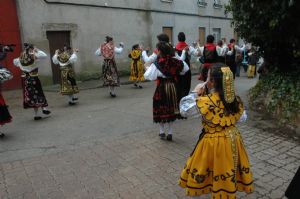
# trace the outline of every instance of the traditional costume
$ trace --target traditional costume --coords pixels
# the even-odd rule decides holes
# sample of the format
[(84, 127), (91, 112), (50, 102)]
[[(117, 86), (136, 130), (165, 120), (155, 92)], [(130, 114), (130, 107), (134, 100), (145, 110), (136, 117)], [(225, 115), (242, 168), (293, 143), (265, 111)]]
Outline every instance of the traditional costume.
[[(9, 112), (1, 91), (1, 85), (3, 82), (8, 80), (12, 78), (12, 74), (0, 64), (0, 126), (2, 126), (7, 123), (10, 123), (12, 119), (12, 118)], [(0, 52), (0, 61), (4, 59), (6, 56), (6, 52)], [(0, 138), (4, 137), (5, 135), (4, 133), (0, 132)]]
[(76, 83), (75, 74), (73, 67), (73, 64), (77, 61), (77, 57), (76, 52), (71, 52), (70, 49), (65, 49), (61, 51), (58, 50), (53, 57), (52, 60), (54, 64), (59, 64), (61, 72), (61, 87), (60, 91), (62, 95), (67, 95), (69, 99), (69, 103), (70, 105), (74, 105), (76, 100), (79, 99), (73, 95), (80, 92)]
[(235, 77), (237, 69), (236, 58), (236, 54), (237, 52), (242, 53), (244, 51), (245, 47), (244, 45), (242, 48), (241, 48), (233, 43), (229, 43), (231, 44), (228, 44), (228, 50), (229, 50), (226, 54), (226, 62), (225, 64), (230, 67), (230, 68), (233, 73), (235, 79)]
[(253, 191), (253, 179), (247, 154), (239, 131), (236, 125), (243, 113), (243, 106), (241, 100), (234, 95), (233, 84), (233, 75), (229, 67), (222, 67), (224, 98), (227, 103), (233, 103), (236, 99), (239, 105), (239, 110), (237, 113), (229, 112), (225, 107), (219, 93), (215, 92), (199, 97), (196, 102), (199, 112), (202, 117), (202, 121), (203, 129), (196, 146), (188, 159), (180, 177), (179, 185), (185, 189), (188, 196), (196, 196), (211, 193), (211, 198), (216, 199), (236, 199), (236, 191), (242, 191), (249, 193)]
[(37, 49), (33, 49), (32, 44), (31, 46), (25, 45), (25, 51), (21, 53), (21, 56), (13, 61), (15, 66), (19, 67), (23, 71), (22, 77), (23, 99), (23, 105), (24, 109), (30, 108), (34, 108), (35, 114), (34, 119), (39, 120), (43, 118), (38, 115), (38, 108), (42, 108), (43, 114), (48, 115), (51, 113), (46, 107), (48, 107), (47, 101), (43, 91), (41, 83), (38, 77), (38, 67), (37, 62), (41, 59), (47, 57), (46, 53), (42, 51)]
[(123, 49), (123, 45), (121, 42), (119, 48), (115, 47), (115, 46), (112, 41), (112, 37), (107, 37), (107, 42), (104, 43), (96, 50), (95, 55), (100, 56), (102, 55), (104, 57), (104, 61), (102, 66), (102, 70), (103, 80), (104, 81), (103, 86), (109, 86), (110, 88), (110, 93), (111, 97), (116, 97), (115, 92), (114, 93), (115, 87), (120, 87), (120, 82), (119, 75), (115, 60), (115, 53), (120, 54), (122, 53)]
[(157, 86), (155, 92), (153, 96), (153, 121), (156, 123), (160, 123), (160, 135), (163, 139), (165, 137), (164, 128), (164, 124), (167, 123), (168, 134), (167, 139), (172, 141), (172, 130), (171, 123), (177, 119), (182, 118), (179, 112), (179, 108), (178, 106), (179, 100), (177, 92), (178, 87), (178, 83), (180, 74), (185, 74), (189, 69), (188, 65), (181, 61), (175, 58), (168, 55), (164, 57), (158, 57), (157, 61), (151, 64), (147, 70), (144, 75), (145, 79), (152, 80), (157, 80)]
[(247, 77), (249, 78), (253, 78), (256, 74), (256, 72), (257, 58), (255, 52), (251, 52), (249, 53), (248, 54), (249, 58), (248, 59)]
[(138, 45), (135, 45), (132, 50), (128, 56), (128, 57), (132, 59), (130, 68), (131, 70), (131, 71), (129, 79), (131, 81), (135, 81), (134, 86), (141, 88), (143, 87), (137, 83), (144, 80), (144, 69), (143, 64), (141, 59), (142, 53), (142, 52), (139, 48), (138, 50)]
[(184, 51), (184, 49), (189, 46), (188, 45), (186, 42), (178, 42), (175, 48), (175, 49), (179, 56), (180, 56), (184, 53), (185, 53), (185, 59), (182, 61), (185, 61), (189, 67), (189, 69), (185, 74), (180, 76), (179, 79), (179, 84), (181, 88), (180, 91), (179, 96), (180, 94), (180, 99), (185, 96), (189, 94), (191, 85), (191, 72), (190, 68), (191, 66), (190, 61), (191, 57), (188, 52), (190, 52), (191, 51), (185, 52)]

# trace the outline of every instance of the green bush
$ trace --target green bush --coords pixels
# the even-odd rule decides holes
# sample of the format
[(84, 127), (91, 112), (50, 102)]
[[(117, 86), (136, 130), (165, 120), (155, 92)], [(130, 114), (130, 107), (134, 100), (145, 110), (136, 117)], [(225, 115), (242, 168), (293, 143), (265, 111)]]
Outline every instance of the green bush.
[(250, 90), (250, 102), (256, 104), (257, 100), (261, 101), (266, 100), (266, 110), (270, 113), (276, 116), (282, 124), (295, 122), (299, 116), (300, 106), (300, 80), (298, 76), (294, 74), (287, 75), (283, 75), (279, 73), (271, 73), (266, 78), (259, 80), (255, 87)]

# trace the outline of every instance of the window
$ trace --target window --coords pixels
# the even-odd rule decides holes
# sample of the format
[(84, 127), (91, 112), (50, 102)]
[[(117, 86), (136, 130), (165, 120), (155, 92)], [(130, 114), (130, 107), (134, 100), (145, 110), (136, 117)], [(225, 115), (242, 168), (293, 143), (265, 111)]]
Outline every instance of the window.
[(199, 27), (199, 42), (200, 46), (203, 46), (205, 43), (205, 34), (206, 36), (205, 31), (205, 27)]
[(221, 3), (221, 0), (214, 0), (214, 8), (222, 8), (223, 7)]
[(198, 6), (201, 7), (206, 7), (207, 5), (207, 4), (206, 0), (198, 0)]
[(168, 35), (170, 40), (170, 43), (173, 44), (173, 28), (171, 27), (163, 27), (162, 30), (162, 32)]
[(212, 35), (214, 36), (216, 44), (220, 39), (221, 41), (221, 28), (213, 28)]

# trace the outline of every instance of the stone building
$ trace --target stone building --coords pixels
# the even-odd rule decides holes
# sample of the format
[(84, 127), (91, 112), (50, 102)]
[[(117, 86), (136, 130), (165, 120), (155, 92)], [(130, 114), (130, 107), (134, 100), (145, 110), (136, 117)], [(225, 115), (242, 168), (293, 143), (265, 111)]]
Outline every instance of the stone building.
[[(72, 47), (79, 48), (79, 60), (75, 67), (76, 72), (80, 78), (84, 78), (96, 76), (100, 75), (101, 62), (101, 58), (95, 56), (94, 52), (104, 40), (106, 35), (111, 35), (117, 44), (121, 41), (125, 43), (125, 50), (122, 55), (117, 55), (117, 60), (120, 70), (129, 70), (129, 64), (128, 53), (134, 43), (141, 43), (145, 46), (155, 47), (157, 34), (164, 32), (170, 35), (173, 44), (177, 42), (177, 36), (178, 32), (182, 31), (186, 33), (188, 43), (198, 40), (203, 44), (208, 34), (214, 34), (217, 39), (225, 37), (228, 40), (234, 36), (234, 32), (231, 26), (230, 16), (225, 16), (224, 7), (228, 0), (4, 0), (8, 2), (14, 1), (18, 18), (20, 38), (20, 44), (24, 42), (31, 42), (47, 53), (52, 55), (55, 49), (59, 48), (65, 43), (70, 43)], [(57, 66), (51, 65), (51, 60), (49, 55), (47, 60), (41, 62), (40, 71), (41, 76), (51, 82), (57, 83), (59, 78), (59, 71)]]

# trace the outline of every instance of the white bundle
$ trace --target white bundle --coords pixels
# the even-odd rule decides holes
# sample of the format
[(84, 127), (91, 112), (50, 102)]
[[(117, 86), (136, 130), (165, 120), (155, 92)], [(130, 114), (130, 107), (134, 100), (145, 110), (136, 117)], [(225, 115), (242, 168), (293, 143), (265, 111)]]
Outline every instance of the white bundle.
[(1, 68), (3, 69), (0, 69), (0, 82), (3, 82), (9, 80), (13, 78), (13, 76), (11, 72), (5, 68)]
[(197, 106), (196, 99), (198, 95), (196, 94), (198, 93), (190, 93), (190, 94), (184, 97), (180, 100), (180, 107), (179, 105), (180, 110), (180, 114), (184, 117), (199, 117), (200, 115), (199, 108)]

